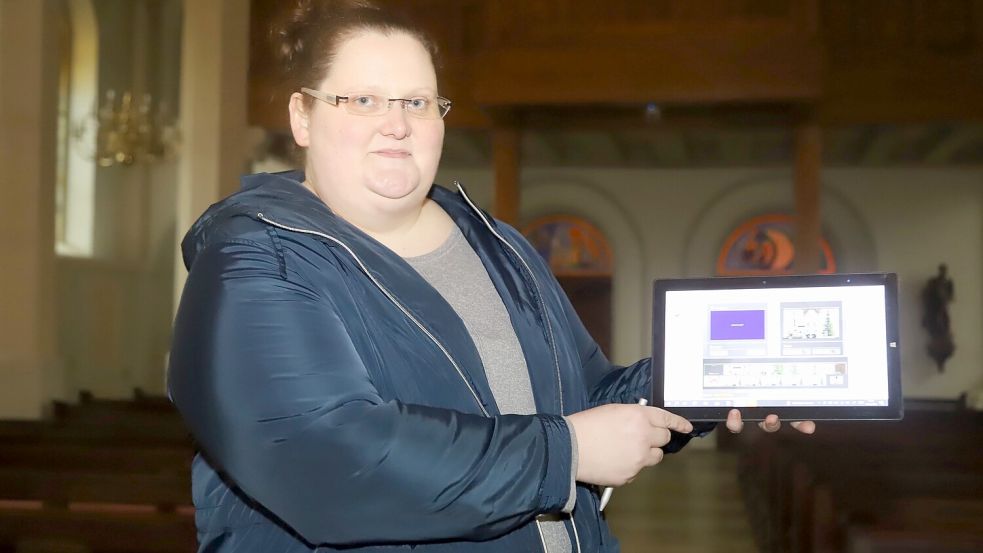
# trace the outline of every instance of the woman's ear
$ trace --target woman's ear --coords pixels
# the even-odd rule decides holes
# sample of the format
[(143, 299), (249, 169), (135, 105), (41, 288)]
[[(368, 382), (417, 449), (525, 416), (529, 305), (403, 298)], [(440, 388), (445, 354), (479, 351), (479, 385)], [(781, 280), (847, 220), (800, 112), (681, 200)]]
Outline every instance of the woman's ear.
[(290, 96), (290, 100), (288, 105), (291, 130), (295, 141), (298, 146), (306, 148), (310, 146), (309, 117), (310, 115), (304, 100), (304, 96), (300, 92), (295, 92)]

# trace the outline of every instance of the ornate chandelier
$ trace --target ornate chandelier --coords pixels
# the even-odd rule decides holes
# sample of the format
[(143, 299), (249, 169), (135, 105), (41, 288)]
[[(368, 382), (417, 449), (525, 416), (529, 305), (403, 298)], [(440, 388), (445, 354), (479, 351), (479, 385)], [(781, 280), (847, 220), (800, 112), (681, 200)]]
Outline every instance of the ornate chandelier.
[(131, 91), (125, 91), (117, 101), (117, 92), (111, 89), (106, 92), (102, 104), (81, 120), (72, 125), (71, 134), (73, 140), (85, 156), (96, 161), (100, 167), (123, 166), (153, 163), (173, 158), (176, 154), (180, 140), (179, 131), (164, 102), (159, 102), (155, 108), (152, 96), (146, 93), (136, 102)]

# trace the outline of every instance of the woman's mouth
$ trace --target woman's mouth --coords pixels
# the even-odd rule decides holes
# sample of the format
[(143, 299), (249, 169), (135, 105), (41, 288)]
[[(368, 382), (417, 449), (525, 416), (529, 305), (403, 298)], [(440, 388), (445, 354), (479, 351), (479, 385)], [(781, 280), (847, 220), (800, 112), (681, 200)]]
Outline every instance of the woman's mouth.
[(409, 151), (400, 149), (383, 149), (372, 152), (378, 155), (385, 157), (394, 158), (405, 158), (411, 155)]

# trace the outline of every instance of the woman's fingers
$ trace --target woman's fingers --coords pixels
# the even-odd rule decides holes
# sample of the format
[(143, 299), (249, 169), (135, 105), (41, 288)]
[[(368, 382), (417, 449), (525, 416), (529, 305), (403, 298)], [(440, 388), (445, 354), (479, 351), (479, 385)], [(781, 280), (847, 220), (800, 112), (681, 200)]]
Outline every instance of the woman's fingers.
[(653, 466), (657, 464), (662, 461), (664, 457), (664, 453), (662, 449), (656, 447), (650, 449), (649, 453), (645, 460), (645, 466)]
[(669, 428), (654, 428), (653, 436), (654, 440), (652, 444), (653, 448), (660, 448), (668, 443), (671, 439), (671, 433)]
[(648, 416), (651, 424), (656, 427), (665, 428), (683, 433), (689, 433), (693, 431), (693, 426), (688, 420), (680, 416), (656, 407), (645, 407), (645, 412)]
[(815, 422), (811, 421), (796, 421), (790, 423), (792, 427), (801, 432), (805, 434), (812, 434), (816, 431), (816, 426)]
[(781, 426), (781, 422), (776, 414), (772, 414), (767, 416), (765, 420), (758, 423), (760, 428), (769, 433), (778, 431)]
[[(727, 429), (733, 433), (738, 433), (742, 431), (744, 424), (739, 410), (733, 409), (728, 412), (726, 423)], [(767, 416), (765, 420), (758, 423), (759, 427), (766, 432), (772, 433), (778, 431), (781, 427), (781, 421), (777, 415), (773, 414)], [(796, 430), (805, 434), (813, 434), (816, 429), (816, 425), (814, 421), (794, 421), (789, 424)]]
[(736, 409), (731, 409), (728, 413), (726, 423), (727, 429), (732, 433), (740, 433), (743, 429), (743, 422), (741, 416), (740, 411)]
[(692, 432), (692, 424), (683, 418), (660, 409), (636, 405), (608, 404), (569, 415), (566, 419), (576, 436), (578, 461), (576, 477), (578, 481), (605, 486), (619, 486), (635, 477), (642, 468), (662, 462), (663, 452), (660, 448), (671, 440), (671, 431)]

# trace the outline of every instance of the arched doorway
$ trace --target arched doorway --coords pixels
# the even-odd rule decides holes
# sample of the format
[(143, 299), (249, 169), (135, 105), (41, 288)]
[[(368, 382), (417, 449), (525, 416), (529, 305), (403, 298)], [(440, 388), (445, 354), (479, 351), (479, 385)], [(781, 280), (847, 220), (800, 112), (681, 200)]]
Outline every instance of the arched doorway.
[(582, 217), (571, 215), (550, 215), (536, 219), (523, 228), (523, 233), (548, 263), (587, 329), (607, 356), (611, 356), (611, 326), (613, 254), (607, 240), (597, 227)]

